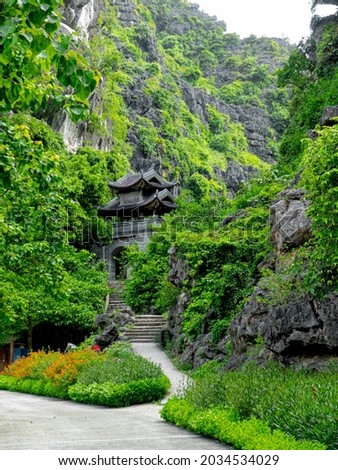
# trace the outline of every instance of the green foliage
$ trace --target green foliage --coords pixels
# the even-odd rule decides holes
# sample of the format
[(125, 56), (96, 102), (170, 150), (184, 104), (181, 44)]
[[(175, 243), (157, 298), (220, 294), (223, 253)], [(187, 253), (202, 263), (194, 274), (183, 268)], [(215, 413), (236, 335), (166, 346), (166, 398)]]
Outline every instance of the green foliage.
[(219, 91), (219, 95), (223, 101), (230, 104), (253, 105), (263, 105), (260, 98), (261, 92), (261, 88), (255, 84), (258, 81), (254, 74), (252, 75), (254, 83), (246, 81), (239, 80), (235, 80), (229, 84), (223, 85)]
[(321, 74), (332, 74), (332, 67), (336, 67), (338, 56), (338, 30), (336, 24), (328, 24), (325, 29), (320, 42), (317, 49), (317, 53), (318, 69)]
[(295, 173), (299, 166), (302, 154), (306, 147), (304, 141), (309, 130), (315, 128), (319, 123), (324, 107), (336, 105), (338, 98), (337, 92), (338, 72), (335, 59), (337, 36), (336, 25), (327, 27), (317, 44), (310, 39), (305, 43), (301, 43), (295, 51), (291, 54), (288, 62), (278, 73), (280, 86), (291, 85), (292, 100), (290, 110), (290, 121), (280, 145), (280, 153), (279, 166), (285, 173)]
[(99, 78), (93, 71), (89, 69), (83, 57), (76, 52), (77, 46), (75, 39), (68, 34), (59, 33), (60, 19), (59, 7), (62, 3), (58, 0), (41, 0), (20, 2), (16, 0), (6, 0), (2, 6), (3, 22), (0, 31), (1, 57), (2, 73), (0, 79), (0, 104), (2, 111), (8, 111), (14, 109), (18, 111), (36, 111), (45, 107), (47, 102), (51, 99), (59, 106), (66, 108), (74, 120), (83, 119), (88, 112), (89, 105), (86, 100), (97, 84)]
[[(243, 299), (250, 293), (250, 279), (256, 264), (250, 266), (249, 262), (250, 256), (245, 245), (236, 245), (229, 243), (204, 242), (197, 243), (194, 247), (191, 243), (187, 251), (185, 248), (185, 255), (191, 269), (191, 274), (195, 280), (189, 292), (190, 296), (190, 301), (184, 313), (182, 328), (187, 335), (193, 338), (210, 328), (207, 318), (213, 312), (211, 317), (214, 321), (227, 316), (228, 326), (230, 323), (230, 319), (241, 307)], [(182, 245), (178, 245), (178, 249), (182, 250)]]
[(190, 66), (185, 69), (182, 74), (182, 78), (190, 83), (195, 84), (197, 81), (202, 75), (202, 73), (198, 66)]
[(7, 368), (4, 375), (0, 375), (0, 389), (18, 391), (26, 393), (56, 397), (86, 403), (117, 407), (154, 401), (164, 397), (169, 389), (170, 383), (159, 367), (140, 356), (135, 355), (130, 347), (121, 343), (113, 345), (102, 354), (86, 349), (76, 350), (64, 355), (52, 352), (46, 353), (42, 352), (34, 353), (27, 358), (21, 359)]
[(235, 449), (250, 450), (324, 450), (326, 447), (317, 442), (306, 440), (297, 440), (278, 429), (273, 431), (262, 421), (255, 418), (240, 421), (236, 410), (213, 407), (206, 410), (202, 410), (195, 407), (185, 400), (174, 397), (169, 400), (164, 406), (161, 411), (161, 416), (167, 421), (202, 435), (216, 439), (226, 444), (231, 444)]
[[(183, 407), (188, 406), (197, 413), (206, 413), (206, 424), (211, 430), (215, 422), (210, 416), (217, 416), (216, 410), (234, 415), (239, 424), (252, 420), (266, 423), (273, 433), (277, 430), (298, 440), (310, 440), (321, 448), (325, 446), (332, 449), (337, 448), (337, 430), (335, 419), (338, 396), (335, 384), (337, 377), (337, 372), (334, 368), (321, 372), (302, 370), (298, 371), (288, 368), (282, 368), (273, 363), (263, 368), (252, 363), (248, 363), (242, 370), (232, 372), (222, 373), (218, 370), (212, 371), (207, 363), (196, 373), (195, 380), (186, 391), (184, 398), (181, 402)], [(200, 431), (205, 434), (205, 429)], [(282, 445), (287, 445), (285, 441)]]
[[(100, 384), (108, 382), (119, 384), (127, 383), (149, 378), (156, 378), (161, 376), (161, 371), (160, 367), (152, 363), (140, 356), (135, 355), (129, 347), (110, 348), (104, 355), (103, 361), (91, 363), (78, 375), (77, 382), (81, 384), (88, 385), (93, 383)], [(125, 366), (127, 362), (128, 367)]]
[(312, 230), (315, 240), (311, 242), (312, 248), (310, 256), (311, 263), (307, 282), (315, 290), (320, 282), (323, 291), (333, 290), (338, 287), (337, 280), (338, 250), (336, 242), (336, 235), (338, 231), (338, 157), (337, 147), (338, 125), (331, 128), (326, 128), (319, 132), (318, 139), (310, 142), (302, 160), (303, 173), (302, 178), (302, 184), (305, 189), (311, 202), (308, 213), (312, 220)]
[[(0, 181), (0, 188), (3, 198), (1, 213), (2, 223), (0, 231), (1, 261), (1, 276), (3, 283), (1, 289), (1, 303), (3, 315), (1, 321), (2, 341), (11, 334), (17, 334), (28, 330), (30, 347), (33, 326), (43, 321), (49, 321), (53, 324), (82, 325), (86, 328), (93, 328), (95, 315), (102, 311), (106, 288), (106, 276), (103, 266), (96, 263), (88, 252), (79, 252), (69, 245), (69, 240), (73, 240), (75, 232), (87, 216), (79, 203), (81, 182), (72, 169), (70, 158), (66, 153), (60, 140), (48, 126), (30, 117), (18, 115), (3, 121), (0, 140), (1, 152), (0, 164), (2, 169)], [(87, 181), (95, 175), (88, 173)]]
[(311, 75), (311, 72), (313, 68), (313, 64), (303, 51), (300, 46), (299, 48), (295, 50), (291, 53), (287, 63), (278, 73), (278, 82), (280, 86), (291, 85), (300, 89), (305, 88)]
[(136, 380), (130, 383), (116, 384), (108, 382), (100, 383), (94, 383), (87, 385), (79, 383), (70, 387), (69, 391), (69, 395), (72, 400), (79, 402), (98, 405), (114, 407), (120, 407), (129, 406), (146, 402), (150, 402), (158, 400), (164, 397), (168, 391), (170, 384), (166, 376), (162, 375), (156, 378), (149, 378)]
[(168, 297), (163, 292), (167, 285), (167, 252), (170, 246), (166, 241), (156, 240), (156, 236), (149, 244), (146, 252), (141, 252), (134, 246), (127, 249), (126, 256), (132, 270), (132, 277), (126, 282), (123, 295), (125, 300), (131, 307), (136, 314), (144, 314), (149, 313), (155, 306), (163, 314), (167, 307), (172, 301), (172, 297)]
[(185, 399), (199, 409), (220, 406), (227, 409), (235, 409), (242, 420), (254, 417), (267, 423), (271, 429), (279, 429), (297, 439), (307, 439), (323, 443), (330, 448), (335, 448), (337, 444), (337, 430), (334, 423), (335, 410), (338, 397), (335, 389), (336, 373), (334, 369), (322, 373), (311, 371), (296, 371), (289, 368), (282, 368), (274, 364), (262, 368), (252, 363), (245, 366), (243, 370), (227, 373), (201, 376), (187, 392)]

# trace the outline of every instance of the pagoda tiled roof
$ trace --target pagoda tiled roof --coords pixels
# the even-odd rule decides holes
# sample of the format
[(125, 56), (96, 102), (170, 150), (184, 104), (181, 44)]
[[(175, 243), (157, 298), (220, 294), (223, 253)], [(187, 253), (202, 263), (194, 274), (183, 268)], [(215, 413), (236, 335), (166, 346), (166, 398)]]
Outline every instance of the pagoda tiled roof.
[(99, 215), (108, 216), (112, 216), (117, 215), (121, 213), (134, 211), (140, 209), (146, 209), (152, 206), (156, 207), (161, 206), (169, 211), (176, 208), (177, 206), (174, 201), (174, 198), (171, 192), (167, 189), (164, 189), (161, 191), (156, 190), (156, 192), (144, 198), (136, 203), (122, 204), (119, 197), (115, 198), (106, 205), (102, 207), (98, 210)]
[(155, 170), (151, 169), (146, 172), (141, 172), (134, 174), (128, 174), (118, 180), (114, 182), (109, 182), (108, 185), (112, 191), (117, 192), (117, 193), (136, 188), (137, 187), (147, 187), (161, 190), (166, 189), (170, 189), (176, 186), (178, 184), (175, 182), (165, 182), (161, 176), (155, 171)]

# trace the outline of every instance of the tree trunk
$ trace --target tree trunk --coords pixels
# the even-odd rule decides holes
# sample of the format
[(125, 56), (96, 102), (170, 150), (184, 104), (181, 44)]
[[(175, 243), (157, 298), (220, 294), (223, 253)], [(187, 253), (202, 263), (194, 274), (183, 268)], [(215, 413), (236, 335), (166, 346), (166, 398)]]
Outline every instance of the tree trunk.
[(14, 336), (11, 336), (10, 342), (9, 355), (9, 363), (12, 363), (13, 362), (14, 350)]
[(28, 348), (29, 352), (32, 352), (33, 350), (33, 322), (31, 317), (29, 317), (28, 320), (28, 334), (27, 332), (28, 340), (27, 338), (28, 344)]

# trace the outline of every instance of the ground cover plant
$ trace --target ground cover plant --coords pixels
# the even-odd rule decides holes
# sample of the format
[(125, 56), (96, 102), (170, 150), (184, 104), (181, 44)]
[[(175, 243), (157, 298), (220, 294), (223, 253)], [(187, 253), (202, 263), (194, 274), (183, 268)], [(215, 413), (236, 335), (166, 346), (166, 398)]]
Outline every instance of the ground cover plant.
[(168, 378), (162, 372), (160, 367), (133, 353), (129, 345), (120, 343), (108, 348), (104, 353), (98, 353), (89, 348), (71, 351), (65, 354), (49, 351), (41, 351), (30, 354), (27, 358), (22, 358), (9, 366), (0, 376), (0, 389), (2, 389), (55, 397), (87, 403), (117, 407), (152, 401), (159, 399), (166, 395), (170, 385)]
[(194, 373), (196, 379), (185, 392), (183, 397), (169, 400), (162, 410), (162, 418), (201, 434), (213, 437), (241, 449), (269, 449), (273, 450), (284, 449), (338, 449), (337, 411), (338, 403), (337, 370), (333, 368), (329, 370), (321, 372), (283, 368), (275, 364), (271, 364), (263, 368), (251, 362), (241, 370), (230, 372), (219, 372), (217, 363), (209, 363)]

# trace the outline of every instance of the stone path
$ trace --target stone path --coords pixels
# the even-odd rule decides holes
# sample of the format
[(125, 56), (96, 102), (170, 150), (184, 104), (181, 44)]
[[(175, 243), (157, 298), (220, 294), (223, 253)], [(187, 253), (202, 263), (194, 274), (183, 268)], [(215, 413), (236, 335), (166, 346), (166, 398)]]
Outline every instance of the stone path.
[(179, 394), (180, 392), (188, 382), (188, 376), (176, 369), (168, 357), (156, 344), (152, 343), (132, 343), (132, 347), (135, 352), (140, 355), (150, 360), (155, 363), (160, 365), (163, 371), (169, 378), (171, 382), (171, 387), (169, 391), (169, 396), (175, 394)]
[[(81, 404), (73, 402), (12, 392), (0, 391), (0, 449), (15, 449), (46, 450), (51, 449), (72, 450), (211, 450), (228, 448), (219, 442), (201, 437), (165, 422), (159, 417), (160, 404), (146, 404), (117, 409)], [(155, 344), (134, 344), (133, 347), (136, 352), (149, 358), (156, 363), (160, 363), (164, 371), (172, 381), (171, 393), (177, 392), (186, 378), (183, 374), (175, 369), (168, 358)]]

